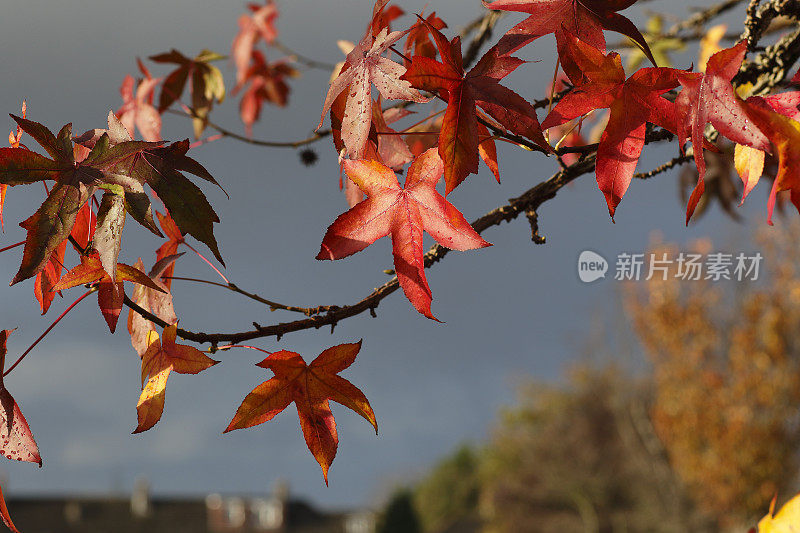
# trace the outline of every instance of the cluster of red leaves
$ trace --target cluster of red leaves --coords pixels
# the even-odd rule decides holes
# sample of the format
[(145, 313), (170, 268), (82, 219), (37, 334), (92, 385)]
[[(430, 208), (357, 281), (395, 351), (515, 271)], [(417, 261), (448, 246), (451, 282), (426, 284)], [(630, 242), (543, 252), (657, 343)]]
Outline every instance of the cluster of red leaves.
[(241, 15), (239, 19), (239, 31), (232, 42), (231, 53), (236, 69), (236, 85), (233, 91), (234, 96), (244, 89), (240, 103), (240, 115), (249, 136), (252, 132), (252, 125), (259, 120), (264, 102), (281, 107), (287, 106), (290, 89), (285, 79), (299, 77), (300, 73), (291, 64), (288, 57), (270, 63), (263, 52), (255, 48), (262, 39), (267, 46), (273, 44), (277, 38), (278, 32), (275, 25), (279, 12), (273, 0), (267, 0), (263, 6), (251, 2), (248, 7), (251, 13)]
[[(699, 181), (687, 207), (687, 224), (703, 192), (705, 172), (704, 148), (715, 149), (703, 134), (707, 124), (737, 144), (736, 166), (744, 183), (743, 201), (761, 176), (765, 154), (773, 149), (780, 160), (768, 207), (770, 216), (778, 191), (787, 190), (800, 210), (800, 183), (795, 170), (800, 161), (800, 91), (742, 100), (731, 83), (746, 54), (745, 42), (711, 56), (704, 74), (656, 66), (643, 35), (621, 12), (637, 0), (496, 0), (485, 7), (528, 14), (467, 70), (459, 37), (448, 39), (442, 32), (447, 24), (434, 13), (419, 16), (407, 30), (393, 31), (390, 27), (405, 13), (387, 0), (376, 0), (365, 32), (333, 77), (323, 105), (319, 128), (330, 111), (332, 138), (346, 176), (349, 210), (338, 217), (325, 233), (317, 259), (340, 259), (354, 254), (390, 234), (395, 271), (401, 289), (417, 311), (434, 321), (431, 290), (426, 280), (422, 233), (427, 231), (440, 245), (458, 251), (490, 246), (446, 197), (476, 171), (481, 158), (500, 182), (495, 139), (504, 137), (546, 154), (558, 153), (566, 164), (579, 158), (557, 147), (581, 147), (583, 139), (573, 126), (596, 109), (608, 109), (609, 118), (596, 151), (596, 178), (612, 219), (632, 179), (651, 123), (676, 135), (682, 147), (692, 141)], [(108, 117), (108, 128), (73, 137), (68, 124), (55, 135), (43, 125), (26, 119), (25, 106), (9, 139), (11, 147), (0, 149), (0, 221), (7, 186), (52, 181), (43, 205), (20, 226), (28, 230), (21, 265), (12, 284), (35, 276), (34, 292), (44, 315), (60, 290), (86, 284), (96, 291), (102, 315), (113, 333), (125, 298), (124, 280), (135, 284), (129, 301), (167, 323), (160, 336), (154, 323), (132, 310), (126, 325), (142, 364), (137, 433), (152, 428), (162, 417), (167, 379), (171, 372), (196, 374), (218, 363), (196, 348), (178, 344), (177, 318), (170, 289), (178, 250), (188, 234), (205, 243), (222, 263), (212, 226), (218, 217), (199, 188), (185, 177), (186, 172), (218, 185), (205, 168), (187, 155), (189, 141), (166, 144), (161, 138), (161, 114), (177, 102), (193, 120), (196, 138), (202, 134), (214, 103), (225, 99), (223, 74), (211, 63), (223, 57), (207, 50), (192, 58), (176, 50), (150, 57), (151, 61), (176, 67), (158, 79), (137, 59), (142, 79), (126, 76), (120, 89), (123, 105)], [(354, 363), (360, 344), (334, 345), (307, 366), (300, 355), (282, 349), (257, 364), (276, 374), (247, 395), (226, 431), (248, 427), (270, 420), (294, 401), (308, 448), (322, 467), (325, 480), (339, 442), (328, 400), (344, 404), (378, 427), (364, 393), (336, 374)], [(236, 69), (235, 95), (241, 91), (240, 114), (249, 135), (265, 103), (286, 106), (290, 89), (286, 79), (298, 76), (290, 58), (269, 62), (257, 44), (276, 45), (278, 8), (272, 0), (248, 5), (249, 13), (241, 16), (231, 52)], [(534, 106), (500, 82), (526, 62), (510, 55), (536, 39), (555, 33), (559, 62), (571, 86), (540, 125)], [(133, 267), (118, 262), (122, 231), (127, 215), (167, 241), (158, 248), (154, 265), (146, 275), (141, 258)], [(0, 392), (6, 424), (3, 445), (21, 460), (41, 461), (29, 428), (0, 378)], [(623, 34), (637, 43), (654, 65), (626, 76), (618, 54), (607, 53), (603, 29)], [(389, 126), (411, 114), (404, 103), (425, 103), (435, 98), (446, 102), (446, 108), (398, 131)], [(72, 243), (81, 261), (62, 276), (68, 240)], [(146, 184), (167, 209), (156, 225)], [(40, 144), (49, 157), (33, 152), (19, 142), (24, 131)], [(542, 129), (568, 136), (551, 147)], [(0, 359), (4, 364), (7, 330), (0, 333)], [(0, 518), (13, 528), (0, 495)], [(383, 99), (402, 101), (400, 106), (383, 108)], [(191, 105), (180, 102), (188, 84)], [(435, 189), (444, 176), (444, 195)], [(664, 97), (681, 86), (675, 99)], [(396, 178), (405, 169), (404, 187)], [(144, 141), (132, 140), (137, 129)]]

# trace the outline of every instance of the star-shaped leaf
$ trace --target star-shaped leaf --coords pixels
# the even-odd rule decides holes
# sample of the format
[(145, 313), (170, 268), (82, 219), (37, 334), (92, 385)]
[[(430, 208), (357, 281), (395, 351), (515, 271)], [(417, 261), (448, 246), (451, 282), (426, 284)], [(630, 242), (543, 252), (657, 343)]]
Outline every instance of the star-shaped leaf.
[[(363, 38), (347, 56), (344, 67), (336, 78), (332, 81), (324, 103), (320, 121), (317, 129), (321, 127), (325, 116), (339, 95), (347, 91), (341, 134), (346, 150), (346, 157), (353, 159), (361, 159), (364, 153), (372, 119), (372, 107), (371, 86), (373, 85), (384, 98), (421, 102), (428, 101), (406, 81), (401, 78), (405, 71), (405, 67), (383, 56), (390, 47), (405, 35), (408, 31), (397, 31), (389, 33), (387, 28), (383, 28), (375, 37), (369, 28)], [(379, 9), (372, 19), (380, 13)], [(379, 0), (379, 4), (387, 2)]]
[(164, 406), (166, 382), (171, 371), (183, 374), (196, 374), (218, 363), (202, 352), (191, 346), (176, 344), (177, 325), (170, 325), (164, 329), (161, 341), (155, 332), (151, 332), (149, 347), (142, 357), (142, 370), (141, 374), (143, 387), (137, 406), (138, 425), (133, 434), (140, 433), (153, 427), (161, 418)]
[(177, 68), (165, 77), (163, 82), (159, 100), (158, 112), (162, 113), (179, 99), (190, 77), (191, 107), (195, 114), (193, 121), (195, 136), (199, 138), (205, 128), (208, 115), (215, 100), (220, 103), (225, 99), (224, 79), (219, 69), (210, 63), (225, 57), (208, 50), (203, 50), (193, 59), (188, 58), (178, 51), (174, 49), (169, 52), (152, 56), (148, 59), (158, 63), (178, 64)]
[(279, 14), (278, 9), (273, 0), (267, 0), (263, 6), (253, 3), (248, 4), (248, 8), (251, 12), (250, 16), (246, 14), (241, 15), (238, 20), (239, 30), (231, 45), (231, 53), (237, 72), (237, 84), (241, 84), (245, 79), (254, 52), (254, 48), (259, 39), (263, 39), (266, 43), (270, 44), (274, 42), (278, 33), (274, 25)]
[(395, 269), (400, 285), (408, 299), (417, 310), (428, 318), (435, 319), (431, 312), (432, 295), (426, 279), (423, 255), (423, 231), (427, 231), (439, 244), (454, 250), (466, 250), (490, 246), (470, 225), (459, 211), (434, 189), (443, 172), (443, 163), (435, 148), (431, 148), (416, 159), (408, 169), (405, 187), (401, 187), (394, 172), (378, 161), (344, 161), (346, 175), (369, 197), (338, 217), (326, 232), (317, 259), (340, 259), (359, 252), (381, 237), (391, 235)]
[(117, 264), (117, 276), (114, 282), (105, 269), (100, 259), (96, 254), (91, 256), (81, 256), (81, 264), (75, 267), (65, 274), (51, 290), (58, 291), (80, 285), (98, 283), (98, 304), (111, 332), (114, 333), (123, 304), (125, 295), (122, 281), (129, 281), (146, 286), (157, 291), (166, 292), (163, 288), (159, 287), (150, 277), (134, 267), (120, 263)]
[(236, 95), (240, 90), (244, 89), (240, 103), (240, 116), (244, 124), (248, 135), (252, 134), (252, 125), (259, 119), (264, 101), (283, 108), (287, 105), (290, 88), (286, 82), (287, 78), (299, 77), (300, 73), (284, 60), (268, 63), (264, 55), (259, 51), (254, 51), (252, 55), (252, 61), (244, 76), (234, 89), (232, 94)]
[(120, 88), (123, 104), (115, 114), (125, 126), (132, 138), (136, 127), (145, 141), (161, 141), (161, 127), (162, 123), (161, 116), (156, 108), (152, 105), (155, 88), (161, 80), (160, 78), (152, 78), (147, 70), (141, 62), (137, 60), (140, 69), (146, 78), (140, 80), (135, 90), (134, 89), (136, 82), (132, 76), (126, 75)]
[(679, 139), (682, 144), (690, 138), (694, 148), (694, 156), (699, 176), (697, 185), (688, 202), (686, 219), (687, 225), (704, 190), (705, 164), (703, 156), (704, 129), (708, 122), (721, 134), (734, 142), (764, 151), (769, 151), (769, 140), (761, 130), (749, 121), (743, 102), (738, 96), (731, 84), (731, 80), (739, 70), (747, 49), (747, 41), (742, 41), (731, 48), (722, 50), (712, 55), (707, 64), (705, 73), (680, 73), (678, 77), (683, 88), (675, 100), (683, 120), (678, 121)]
[(275, 376), (254, 388), (244, 399), (225, 432), (250, 427), (269, 421), (291, 404), (295, 402), (307, 446), (321, 467), (327, 485), (329, 468), (336, 455), (338, 440), (335, 421), (329, 405), (329, 399), (353, 410), (367, 420), (377, 431), (376, 418), (366, 396), (350, 382), (338, 375), (353, 363), (361, 347), (361, 340), (357, 343), (338, 345), (324, 350), (309, 366), (298, 353), (282, 350), (272, 354), (256, 365), (273, 371)]
[(560, 56), (569, 58), (578, 70), (564, 69), (576, 86), (560, 100), (542, 124), (544, 128), (558, 126), (583, 115), (594, 109), (610, 108), (610, 117), (601, 138), (597, 153), (596, 176), (598, 186), (605, 196), (611, 218), (629, 186), (644, 145), (646, 125), (648, 121), (675, 132), (677, 128), (677, 118), (673, 103), (659, 96), (678, 86), (677, 70), (660, 67), (640, 69), (626, 80), (619, 54), (615, 53), (604, 55), (602, 51), (582, 40), (568, 30), (557, 33)]
[(490, 3), (483, 3), (488, 9), (526, 13), (530, 16), (516, 25), (501, 38), (497, 45), (501, 55), (510, 54), (534, 40), (542, 36), (557, 32), (564, 27), (584, 41), (605, 52), (606, 45), (603, 29), (613, 31), (629, 37), (642, 49), (649, 60), (656, 66), (655, 61), (646, 40), (632, 22), (618, 12), (632, 6), (637, 0), (497, 0)]
[(496, 48), (490, 49), (468, 73), (464, 71), (459, 36), (450, 41), (437, 29), (427, 21), (423, 21), (437, 44), (442, 62), (423, 56), (414, 56), (408, 71), (401, 77), (414, 87), (438, 94), (448, 102), (439, 137), (439, 153), (444, 162), (445, 190), (446, 196), (471, 173), (477, 173), (479, 136), (476, 106), (481, 108), (505, 128), (513, 133), (530, 139), (547, 152), (552, 150), (545, 140), (533, 106), (515, 92), (501, 85), (499, 81), (525, 62), (520, 59), (501, 55)]

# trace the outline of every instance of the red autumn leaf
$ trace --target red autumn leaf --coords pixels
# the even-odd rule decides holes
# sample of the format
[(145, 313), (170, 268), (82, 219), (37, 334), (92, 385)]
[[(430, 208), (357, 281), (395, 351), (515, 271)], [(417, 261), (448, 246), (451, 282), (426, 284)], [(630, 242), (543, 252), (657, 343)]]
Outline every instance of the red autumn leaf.
[(286, 77), (299, 77), (299, 72), (288, 64), (285, 60), (269, 63), (261, 52), (255, 50), (252, 55), (252, 62), (243, 79), (236, 86), (232, 92), (235, 96), (241, 89), (245, 89), (240, 103), (240, 116), (246, 128), (248, 136), (252, 131), (252, 125), (259, 119), (263, 103), (268, 102), (283, 108), (288, 102), (289, 87), (285, 81)]
[(224, 79), (219, 69), (209, 62), (225, 57), (207, 50), (203, 50), (193, 59), (188, 58), (178, 51), (174, 49), (169, 52), (151, 56), (149, 59), (155, 62), (176, 64), (179, 66), (165, 77), (163, 82), (159, 100), (158, 112), (163, 113), (174, 102), (179, 99), (187, 82), (191, 78), (190, 90), (191, 94), (191, 107), (195, 114), (193, 121), (195, 136), (199, 138), (205, 128), (207, 119), (215, 100), (220, 103), (224, 100), (225, 94)]
[(259, 39), (263, 39), (266, 43), (270, 44), (274, 42), (278, 33), (274, 25), (279, 14), (278, 9), (272, 0), (267, 0), (263, 6), (253, 3), (247, 4), (251, 14), (243, 14), (238, 19), (239, 31), (232, 42), (231, 53), (237, 72), (237, 84), (241, 84), (244, 80), (254, 52), (254, 48)]
[(291, 404), (295, 402), (307, 446), (321, 467), (327, 485), (329, 468), (336, 455), (338, 440), (335, 421), (329, 404), (331, 400), (351, 409), (364, 418), (378, 431), (376, 419), (367, 397), (350, 382), (338, 375), (353, 363), (361, 347), (361, 341), (350, 344), (342, 344), (326, 349), (308, 366), (298, 353), (282, 350), (272, 354), (256, 365), (273, 371), (275, 376), (254, 388), (244, 399), (225, 432), (250, 427), (269, 421)]
[[(184, 236), (169, 214), (162, 215), (160, 212), (156, 212), (161, 227), (169, 240), (158, 248), (156, 252), (156, 257), (158, 261), (170, 256), (177, 254), (178, 247), (185, 242)], [(173, 272), (174, 274), (174, 263), (169, 265), (163, 274), (164, 280), (164, 284), (169, 288), (171, 287)]]
[(678, 129), (674, 104), (659, 96), (678, 86), (677, 70), (660, 67), (640, 69), (626, 80), (619, 53), (611, 53), (606, 55), (594, 46), (581, 40), (574, 34), (567, 30), (557, 33), (560, 55), (569, 59), (579, 70), (566, 72), (576, 86), (562, 98), (546, 118), (542, 125), (546, 129), (566, 123), (595, 109), (610, 108), (608, 123), (602, 135), (597, 152), (596, 175), (598, 186), (605, 196), (610, 214), (612, 218), (631, 181), (643, 147), (647, 121), (674, 132)]
[(391, 33), (391, 23), (398, 18), (404, 15), (405, 13), (402, 9), (395, 5), (390, 6), (386, 9), (385, 6), (388, 2), (388, 0), (378, 0), (374, 7), (372, 20), (369, 26), (371, 29), (373, 36), (377, 36), (384, 27)]
[(474, 231), (459, 211), (434, 189), (443, 171), (443, 163), (434, 147), (417, 158), (408, 169), (405, 187), (401, 187), (394, 172), (377, 161), (344, 161), (346, 175), (369, 197), (338, 217), (326, 232), (317, 259), (340, 259), (361, 251), (380, 238), (391, 234), (395, 269), (400, 285), (408, 299), (421, 314), (435, 320), (430, 310), (432, 295), (426, 279), (423, 255), (423, 229), (444, 247), (460, 251), (491, 246)]
[(177, 325), (170, 325), (163, 330), (163, 338), (159, 341), (157, 335), (152, 335), (151, 341), (148, 348), (142, 357), (142, 369), (141, 374), (143, 389), (137, 405), (138, 426), (132, 433), (140, 433), (153, 427), (161, 418), (164, 406), (166, 382), (171, 371), (183, 374), (196, 374), (219, 363), (202, 352), (191, 346), (176, 344)]
[(44, 269), (53, 252), (69, 234), (79, 208), (88, 198), (93, 190), (93, 184), (100, 176), (100, 171), (75, 163), (71, 136), (71, 125), (64, 126), (56, 136), (41, 124), (12, 115), (17, 124), (45, 149), (52, 159), (23, 148), (0, 148), (0, 182), (6, 185), (17, 185), (52, 179), (56, 181), (45, 201), (34, 214), (20, 224), (27, 232), (21, 265), (11, 284), (34, 276)]
[[(407, 33), (398, 31), (389, 33), (385, 27), (374, 37), (369, 29), (362, 39), (347, 56), (344, 67), (336, 78), (332, 81), (324, 103), (320, 121), (317, 128), (321, 127), (326, 114), (340, 95), (346, 94), (341, 127), (341, 138), (346, 149), (346, 156), (351, 159), (362, 159), (371, 127), (372, 111), (371, 85), (375, 86), (379, 93), (385, 98), (421, 102), (428, 101), (417, 90), (412, 88), (408, 81), (401, 79), (406, 67), (382, 56), (390, 47)], [(386, 0), (379, 0), (376, 6), (377, 12), (373, 18), (379, 14), (378, 6), (386, 3)]]
[(616, 32), (628, 37), (638, 44), (652, 63), (656, 64), (645, 38), (631, 21), (617, 12), (626, 9), (634, 4), (637, 0), (497, 0), (491, 3), (483, 3), (488, 9), (526, 13), (530, 16), (516, 25), (501, 38), (497, 45), (502, 55), (510, 54), (539, 37), (558, 32), (562, 26), (584, 41), (605, 52), (606, 44), (602, 29)]
[(120, 263), (117, 264), (117, 273), (116, 282), (112, 281), (97, 255), (81, 256), (81, 264), (75, 267), (65, 274), (51, 290), (58, 291), (80, 285), (97, 283), (98, 289), (98, 304), (111, 332), (114, 333), (124, 299), (123, 281), (129, 281), (149, 287), (154, 290), (164, 292), (164, 289), (160, 287), (141, 271), (131, 266)]
[(478, 150), (477, 105), (504, 127), (513, 133), (532, 140), (546, 152), (552, 150), (544, 138), (533, 106), (515, 92), (499, 84), (500, 80), (524, 63), (521, 59), (499, 55), (496, 48), (490, 49), (470, 71), (465, 73), (462, 62), (460, 37), (456, 37), (449, 43), (444, 35), (427, 21), (423, 21), (433, 36), (442, 58), (441, 63), (427, 57), (415, 56), (411, 65), (401, 79), (408, 80), (413, 87), (438, 94), (448, 102), (439, 137), (439, 153), (444, 162), (446, 196), (469, 175), (478, 171)]
[[(160, 318), (169, 324), (177, 323), (178, 319), (174, 309), (173, 296), (165, 282), (172, 280), (163, 278), (169, 270), (173, 269), (175, 261), (184, 253), (166, 256), (157, 261), (147, 275), (164, 291), (156, 291), (151, 288), (142, 285), (136, 284), (130, 298), (136, 304)], [(127, 325), (133, 347), (141, 357), (149, 347), (148, 337), (149, 333), (155, 330), (154, 324), (139, 313), (131, 309), (128, 314)], [(144, 264), (139, 258), (133, 266), (139, 270), (144, 271)]]
[(1, 487), (0, 490), (0, 517), (5, 525), (14, 533), (20, 533), (14, 524), (12, 520), (5, 501)]
[(46, 314), (55, 296), (56, 292), (52, 290), (61, 277), (65, 255), (67, 241), (65, 240), (52, 252), (51, 256), (44, 269), (37, 274), (34, 285), (34, 294), (40, 305), (42, 315)]
[(28, 424), (18, 405), (5, 386), (2, 374), (5, 368), (5, 361), (7, 353), (7, 338), (13, 330), (0, 330), (0, 454), (11, 460), (32, 462), (42, 466), (42, 460), (38, 448)]
[(402, 115), (395, 113), (391, 109), (386, 111), (382, 111), (382, 99), (379, 94), (378, 98), (373, 104), (373, 116), (372, 121), (378, 135), (378, 142), (377, 151), (382, 162), (394, 170), (399, 170), (413, 159), (413, 155), (410, 151), (402, 136), (395, 130), (387, 125), (394, 120), (398, 120)]
[(155, 88), (161, 80), (160, 78), (152, 78), (139, 60), (140, 69), (146, 77), (140, 81), (134, 92), (135, 79), (131, 76), (126, 75), (120, 88), (123, 104), (115, 114), (125, 126), (131, 137), (134, 137), (134, 128), (138, 128), (144, 140), (149, 141), (161, 141), (161, 116), (152, 104)]
[[(776, 201), (777, 193), (784, 190), (789, 190), (792, 203), (800, 210), (800, 178), (797, 171), (800, 166), (800, 123), (785, 115), (780, 112), (780, 105), (776, 104), (777, 110), (772, 107), (769, 98), (751, 97), (746, 102), (747, 115), (760, 130), (764, 132), (776, 149), (779, 160), (778, 169), (768, 201), (768, 224), (772, 224), (772, 214)], [(756, 184), (752, 182), (750, 189)]]
[(699, 175), (698, 182), (690, 197), (687, 208), (686, 223), (688, 223), (705, 188), (704, 181), (706, 167), (701, 146), (704, 140), (704, 130), (707, 123), (711, 123), (721, 134), (736, 143), (764, 151), (769, 151), (769, 140), (761, 130), (750, 122), (742, 100), (738, 96), (731, 84), (731, 80), (739, 70), (747, 49), (747, 41), (742, 41), (733, 47), (716, 52), (708, 61), (705, 73), (679, 73), (678, 77), (683, 88), (676, 99), (676, 104), (683, 119), (678, 122), (679, 143), (684, 144), (690, 137), (694, 148), (694, 156)]
[[(432, 26), (438, 30), (442, 30), (447, 26), (443, 20), (436, 15), (436, 12), (433, 12), (424, 19), (427, 25), (421, 20), (417, 20), (411, 27), (408, 32), (404, 47), (404, 56), (411, 57), (416, 55), (431, 58), (436, 58), (436, 49), (434, 44), (431, 40), (428, 25)], [(408, 67), (411, 62), (407, 62)]]

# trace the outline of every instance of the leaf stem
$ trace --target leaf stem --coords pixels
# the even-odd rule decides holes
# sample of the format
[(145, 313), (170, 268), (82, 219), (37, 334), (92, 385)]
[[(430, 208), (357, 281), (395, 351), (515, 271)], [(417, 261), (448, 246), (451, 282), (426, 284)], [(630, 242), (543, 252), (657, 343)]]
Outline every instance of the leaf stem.
[(221, 346), (217, 347), (217, 350), (222, 351), (234, 348), (245, 348), (254, 350), (262, 352), (271, 355), (274, 353), (257, 347), (248, 345), (231, 344), (229, 345)]
[(235, 283), (221, 283), (209, 280), (194, 278), (175, 276), (164, 278), (169, 279), (194, 282), (215, 286), (226, 289), (251, 299), (267, 305), (271, 311), (278, 310), (283, 310), (301, 313), (307, 316), (314, 314), (320, 308), (307, 308), (287, 305), (272, 301), (253, 293), (248, 292), (240, 288)]
[[(253, 145), (270, 147), (285, 148), (296, 148), (310, 144), (327, 137), (331, 134), (331, 130), (324, 130), (316, 132), (309, 137), (298, 141), (287, 141), (285, 142), (254, 139), (243, 135), (238, 134), (215, 123), (210, 120), (206, 120), (206, 125), (223, 136)], [(189, 118), (199, 118), (192, 109), (185, 106), (188, 110), (183, 112), (170, 109), (165, 110), (165, 112)]]
[(190, 244), (184, 240), (183, 244), (184, 244), (197, 255), (213, 269), (229, 286), (230, 282), (222, 272), (215, 266), (202, 254), (197, 250)]
[(51, 325), (34, 341), (16, 361), (16, 362), (7, 369), (2, 375), (4, 377), (8, 375), (32, 350), (66, 315), (84, 299), (92, 293), (96, 292), (96, 288), (90, 289), (76, 300), (59, 315)]
[(5, 247), (1, 249), (0, 248), (0, 253), (15, 248), (24, 244), (25, 244), (26, 241), (22, 241)]

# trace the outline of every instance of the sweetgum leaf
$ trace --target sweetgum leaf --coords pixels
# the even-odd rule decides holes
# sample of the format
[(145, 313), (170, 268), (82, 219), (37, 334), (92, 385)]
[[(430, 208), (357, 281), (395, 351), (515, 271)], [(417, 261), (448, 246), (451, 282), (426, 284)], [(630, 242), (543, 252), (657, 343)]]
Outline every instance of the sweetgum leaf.
[(338, 443), (336, 424), (329, 405), (330, 399), (354, 411), (368, 421), (378, 431), (376, 418), (368, 400), (361, 390), (338, 374), (353, 363), (361, 347), (361, 340), (357, 343), (338, 345), (324, 350), (309, 366), (298, 353), (282, 350), (272, 354), (256, 365), (273, 371), (275, 376), (254, 388), (245, 398), (228, 426), (224, 432), (250, 427), (269, 421), (295, 401), (302, 430), (307, 446), (321, 467), (327, 485), (328, 471), (337, 451)]
[(694, 157), (699, 174), (698, 182), (690, 198), (687, 208), (686, 223), (688, 223), (705, 188), (704, 180), (706, 169), (703, 153), (704, 129), (708, 122), (723, 135), (736, 143), (764, 151), (769, 151), (770, 147), (768, 137), (755, 125), (750, 122), (744, 103), (738, 96), (731, 84), (731, 80), (739, 70), (747, 49), (747, 41), (742, 41), (733, 47), (722, 50), (712, 55), (707, 64), (705, 73), (679, 73), (679, 79), (683, 88), (676, 99), (676, 104), (683, 119), (678, 122), (679, 141), (683, 144), (690, 138), (694, 148)]
[(371, 88), (372, 84), (384, 98), (421, 102), (429, 101), (402, 78), (405, 67), (383, 56), (390, 46), (407, 34), (409, 30), (390, 32), (385, 27), (373, 35), (372, 28), (386, 1), (380, 0), (376, 3), (373, 13), (373, 22), (362, 39), (347, 56), (345, 66), (336, 78), (332, 81), (324, 102), (320, 121), (316, 129), (321, 127), (325, 116), (340, 95), (345, 95), (343, 120), (340, 133), (348, 158), (359, 159), (363, 158), (370, 130), (372, 115)]
[(149, 276), (134, 267), (120, 263), (116, 264), (117, 275), (114, 281), (105, 269), (97, 254), (89, 256), (81, 256), (81, 264), (68, 271), (52, 289), (58, 291), (80, 285), (97, 283), (98, 289), (98, 302), (101, 312), (107, 323), (111, 332), (114, 333), (123, 304), (125, 295), (122, 281), (130, 281), (161, 292), (166, 292), (166, 290), (153, 281)]
[(606, 44), (602, 29), (606, 29), (625, 35), (634, 41), (653, 64), (657, 66), (646, 40), (631, 21), (617, 12), (632, 6), (637, 0), (498, 0), (483, 4), (489, 9), (527, 13), (529, 17), (516, 25), (501, 38), (497, 46), (502, 55), (510, 54), (534, 40), (542, 36), (557, 32), (564, 27), (584, 41), (605, 52)]
[(434, 189), (443, 172), (443, 164), (436, 148), (431, 148), (416, 159), (408, 169), (405, 187), (401, 187), (394, 172), (378, 161), (344, 161), (346, 175), (369, 197), (340, 216), (328, 229), (323, 239), (317, 260), (340, 259), (361, 251), (379, 238), (391, 235), (395, 268), (401, 288), (414, 307), (426, 317), (436, 320), (431, 311), (432, 294), (426, 280), (423, 255), (423, 230), (428, 232), (440, 245), (456, 250), (465, 250), (491, 246), (470, 225), (459, 211)]
[(597, 153), (596, 177), (599, 188), (606, 198), (609, 213), (612, 218), (630, 183), (643, 148), (646, 124), (653, 123), (675, 133), (678, 121), (675, 105), (659, 95), (678, 86), (678, 70), (660, 67), (640, 69), (626, 79), (619, 54), (614, 53), (606, 54), (566, 29), (556, 34), (560, 56), (575, 68), (564, 68), (574, 85), (573, 89), (562, 98), (541, 124), (546, 129), (561, 125), (585, 114), (594, 109), (610, 108), (609, 120), (601, 137)]
[(18, 405), (5, 386), (2, 373), (5, 368), (5, 361), (7, 353), (7, 338), (13, 330), (0, 330), (0, 454), (11, 460), (24, 461), (36, 463), (41, 467), (42, 461), (39, 450), (29, 426)]
[(401, 78), (410, 82), (413, 87), (438, 94), (448, 102), (439, 137), (439, 154), (444, 162), (445, 190), (446, 196), (469, 175), (478, 171), (478, 147), (479, 133), (476, 106), (480, 107), (495, 120), (512, 133), (525, 137), (533, 141), (547, 153), (552, 150), (544, 138), (534, 107), (513, 91), (499, 84), (500, 80), (525, 62), (517, 58), (500, 55), (497, 48), (490, 49), (468, 73), (464, 71), (460, 40), (457, 36), (450, 41), (434, 26), (426, 20), (422, 21), (434, 38), (442, 59), (441, 63), (425, 56), (414, 56), (408, 70)]
[(140, 433), (153, 427), (160, 419), (163, 411), (166, 382), (171, 371), (184, 374), (196, 374), (219, 363), (193, 347), (176, 344), (177, 325), (170, 325), (164, 329), (162, 340), (158, 340), (157, 335), (152, 335), (151, 342), (142, 357), (142, 370), (141, 375), (143, 387), (137, 406), (138, 425), (133, 434)]

